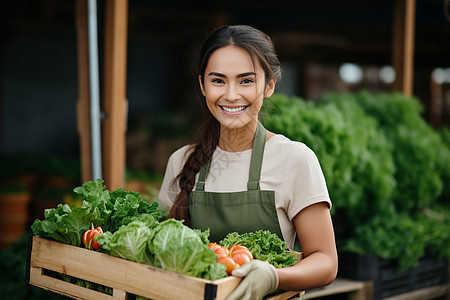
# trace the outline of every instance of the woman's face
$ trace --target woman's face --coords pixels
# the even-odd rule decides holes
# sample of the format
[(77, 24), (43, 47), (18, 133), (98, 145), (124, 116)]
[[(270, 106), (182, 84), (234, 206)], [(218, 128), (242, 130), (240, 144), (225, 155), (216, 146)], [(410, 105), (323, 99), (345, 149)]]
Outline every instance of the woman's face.
[(256, 59), (254, 64), (250, 55), (245, 49), (231, 45), (215, 50), (210, 57), (205, 70), (203, 85), (200, 77), (201, 92), (205, 97), (208, 108), (221, 125), (229, 129), (235, 129), (243, 127), (258, 120), (258, 114), (263, 103), (263, 99), (271, 96), (275, 85), (275, 80), (271, 80), (266, 87), (264, 70)]

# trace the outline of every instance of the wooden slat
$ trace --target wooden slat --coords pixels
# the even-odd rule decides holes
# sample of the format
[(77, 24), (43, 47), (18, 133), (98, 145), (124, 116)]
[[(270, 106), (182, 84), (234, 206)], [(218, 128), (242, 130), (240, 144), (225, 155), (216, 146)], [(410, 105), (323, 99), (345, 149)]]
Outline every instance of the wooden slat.
[(103, 161), (103, 175), (106, 185), (110, 190), (114, 190), (120, 187), (124, 187), (125, 165), (125, 155), (126, 150), (125, 146), (126, 134), (127, 111), (126, 88), (127, 27), (128, 17), (128, 0), (111, 0), (105, 2), (106, 8), (105, 35), (105, 61), (104, 84), (104, 109), (106, 117), (104, 124), (103, 152), (104, 156)]
[(306, 291), (305, 295), (305, 299), (312, 299), (325, 296), (338, 294), (345, 293), (357, 292), (365, 288), (365, 283), (363, 282), (350, 280), (339, 278), (337, 278), (334, 282), (327, 286), (326, 287), (310, 291)]
[(43, 274), (43, 269), (35, 267), (30, 267), (30, 284), (67, 296), (77, 299), (91, 299), (108, 300), (117, 299), (126, 300), (126, 297), (123, 292), (119, 297), (115, 296), (111, 296), (94, 290), (92, 290), (51, 277)]
[(415, 14), (416, 0), (396, 0), (394, 10), (393, 47), (393, 65), (396, 72), (396, 78), (393, 84), (393, 91), (401, 91), (410, 97), (413, 93), (414, 56)]
[(78, 98), (76, 106), (77, 116), (77, 125), (80, 141), (81, 180), (84, 182), (92, 179), (92, 166), (91, 143), (90, 107), (90, 97), (89, 90), (90, 86), (89, 81), (90, 76), (89, 73), (88, 35), (87, 24), (87, 0), (77, 0), (75, 10), (76, 18), (78, 65)]
[(445, 297), (450, 300), (450, 284), (445, 285), (441, 285), (429, 287), (409, 292), (394, 296), (388, 297), (383, 300), (418, 300), (437, 299), (440, 297)]
[(290, 299), (294, 297), (299, 297), (304, 294), (304, 292), (292, 291), (287, 291), (287, 292), (267, 298), (267, 300), (283, 300)]

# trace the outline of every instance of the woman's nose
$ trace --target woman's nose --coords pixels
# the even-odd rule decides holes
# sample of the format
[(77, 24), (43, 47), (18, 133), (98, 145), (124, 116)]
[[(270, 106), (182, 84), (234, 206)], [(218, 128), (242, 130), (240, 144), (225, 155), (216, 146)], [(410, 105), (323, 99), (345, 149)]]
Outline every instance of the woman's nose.
[(239, 93), (237, 88), (233, 85), (228, 85), (228, 86), (225, 92), (225, 100), (232, 101), (234, 101), (238, 99), (239, 97)]

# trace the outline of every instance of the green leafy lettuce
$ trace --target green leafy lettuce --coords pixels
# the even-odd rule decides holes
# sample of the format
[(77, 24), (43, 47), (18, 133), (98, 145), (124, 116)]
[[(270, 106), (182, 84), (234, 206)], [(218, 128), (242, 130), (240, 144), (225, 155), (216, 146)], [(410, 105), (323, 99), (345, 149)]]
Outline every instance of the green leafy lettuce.
[(95, 181), (90, 181), (83, 183), (83, 185), (74, 189), (74, 192), (82, 197), (82, 206), (71, 209), (67, 204), (60, 204), (55, 208), (45, 210), (44, 220), (35, 220), (32, 226), (33, 234), (67, 244), (77, 246), (81, 246), (81, 238), (84, 232), (90, 228), (92, 223), (95, 226), (101, 226), (104, 232), (115, 232), (122, 226), (130, 223), (144, 214), (148, 214), (154, 217), (158, 221), (165, 219), (167, 215), (159, 209), (157, 202), (150, 203), (142, 198), (139, 193), (130, 191), (126, 192), (122, 187), (112, 192), (108, 191), (100, 178)]
[(255, 259), (263, 260), (268, 262), (277, 268), (288, 267), (296, 264), (298, 260), (297, 255), (291, 252), (287, 252), (288, 248), (287, 243), (279, 238), (277, 235), (267, 230), (260, 230), (258, 231), (240, 234), (236, 232), (229, 233), (224, 239), (218, 243), (222, 246), (229, 247), (235, 244), (241, 244), (247, 247), (252, 253)]
[(178, 221), (171, 219), (161, 222), (156, 221), (149, 213), (136, 218), (128, 224), (120, 227), (115, 233), (107, 232), (97, 237), (97, 240), (103, 249), (107, 254), (150, 265), (182, 274), (213, 280), (226, 277), (226, 267), (222, 264), (216, 263), (217, 255), (207, 247), (209, 231), (202, 232), (197, 230), (193, 230), (183, 224), (182, 221)]
[(222, 264), (216, 263), (217, 256), (207, 245), (197, 232), (184, 225), (182, 221), (178, 221), (173, 219), (168, 219), (158, 225), (155, 229), (155, 233), (152, 239), (149, 243), (149, 249), (154, 257), (153, 266), (187, 275), (215, 280), (226, 276), (226, 267)]
[(57, 208), (47, 209), (45, 210), (44, 215), (45, 219), (43, 221), (39, 220), (35, 220), (31, 227), (34, 235), (36, 234), (44, 238), (52, 239), (59, 242), (76, 246), (81, 246), (81, 238), (83, 233), (90, 228), (91, 223), (97, 223), (99, 219), (99, 210), (87, 204), (81, 207), (78, 207), (72, 210), (67, 204), (59, 204)]
[(90, 203), (95, 207), (99, 208), (103, 223), (96, 226), (102, 226), (103, 230), (113, 232), (117, 230), (123, 225), (130, 223), (134, 218), (139, 216), (142, 214), (150, 214), (154, 216), (156, 220), (161, 220), (165, 219), (167, 215), (158, 208), (158, 203), (145, 201), (138, 192), (126, 191), (122, 187), (110, 193), (103, 184), (103, 180), (97, 179), (95, 182), (91, 181), (86, 182), (80, 187), (75, 188), (74, 192), (82, 196), (84, 205), (85, 202)]
[(152, 264), (151, 256), (148, 250), (148, 243), (152, 234), (151, 228), (156, 226), (157, 222), (151, 215), (145, 214), (126, 225), (119, 228), (115, 233), (107, 232), (97, 237), (97, 240), (101, 246), (102, 249), (110, 255), (146, 264)]

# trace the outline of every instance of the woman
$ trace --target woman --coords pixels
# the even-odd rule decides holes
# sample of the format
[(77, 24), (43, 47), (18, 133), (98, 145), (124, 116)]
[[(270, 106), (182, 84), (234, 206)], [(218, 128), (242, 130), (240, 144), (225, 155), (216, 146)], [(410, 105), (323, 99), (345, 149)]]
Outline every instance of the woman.
[(265, 295), (277, 289), (288, 290), (305, 290), (329, 284), (335, 279), (337, 268), (337, 258), (333, 227), (329, 210), (331, 205), (324, 177), (315, 154), (303, 143), (291, 141), (284, 136), (267, 131), (257, 120), (262, 104), (273, 94), (277, 82), (281, 76), (281, 68), (272, 43), (267, 35), (253, 27), (239, 25), (219, 27), (206, 39), (200, 52), (198, 71), (199, 86), (209, 111), (209, 119), (199, 141), (183, 147), (172, 154), (169, 160), (159, 197), (162, 202), (172, 208), (168, 217), (184, 219), (186, 224), (194, 228), (204, 229), (211, 228), (211, 241), (219, 241), (229, 232), (249, 232), (259, 230), (269, 230), (283, 238), (291, 249), (299, 242), (305, 258), (292, 267), (277, 269), (265, 262), (254, 260), (234, 270), (232, 275), (245, 277), (228, 299), (260, 299)]

